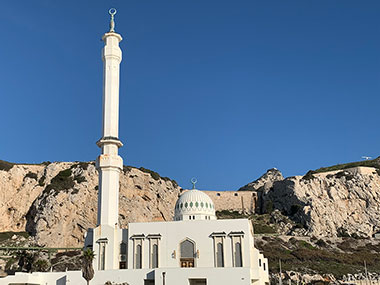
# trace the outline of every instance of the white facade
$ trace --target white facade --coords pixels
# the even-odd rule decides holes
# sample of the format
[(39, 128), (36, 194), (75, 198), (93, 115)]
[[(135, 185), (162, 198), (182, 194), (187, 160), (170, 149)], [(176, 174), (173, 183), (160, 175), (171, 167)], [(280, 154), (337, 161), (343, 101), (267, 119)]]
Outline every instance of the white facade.
[[(123, 145), (118, 138), (119, 87), (119, 67), (121, 60), (121, 51), (118, 44), (122, 39), (120, 35), (114, 32), (114, 23), (112, 14), (110, 31), (103, 36), (105, 44), (102, 57), (104, 64), (103, 99), (103, 136), (97, 143), (103, 151), (96, 161), (99, 172), (99, 186), (97, 227), (88, 231), (85, 240), (85, 247), (91, 248), (96, 253), (93, 265), (96, 273), (90, 285), (102, 285), (106, 282), (122, 283), (126, 282), (130, 285), (182, 285), (261, 284), (269, 284), (268, 261), (254, 246), (253, 226), (248, 219), (216, 220), (214, 203), (208, 195), (195, 189), (184, 192), (179, 198), (175, 207), (174, 222), (129, 223), (128, 229), (119, 229), (118, 222), (119, 176), (123, 164), (122, 158), (118, 154), (118, 148)], [(35, 284), (45, 285), (86, 284), (80, 271), (36, 273), (20, 273), (0, 279), (0, 284)]]
[[(94, 240), (94, 250), (97, 258), (93, 264), (96, 272), (91, 284), (102, 285), (108, 281), (118, 283), (126, 282), (130, 285), (143, 285), (148, 284), (160, 285), (197, 284), (207, 285), (234, 284), (269, 284), (268, 271), (268, 261), (254, 246), (253, 228), (251, 222), (246, 219), (236, 219), (232, 220), (187, 220), (167, 222), (130, 223), (127, 229), (120, 229), (115, 231), (115, 237), (118, 241), (118, 249), (105, 244), (105, 258), (109, 257), (107, 250), (117, 254), (118, 266), (126, 269), (99, 270), (101, 263), (100, 245)], [(49, 284), (86, 284), (79, 271), (69, 271), (60, 273), (36, 273), (30, 274), (22, 273), (3, 279), (10, 283)], [(123, 241), (126, 247), (120, 252)], [(193, 248), (184, 246), (184, 244), (192, 244)], [(239, 252), (236, 243), (241, 243)], [(157, 250), (152, 250), (155, 245)], [(223, 251), (218, 251), (221, 247)]]

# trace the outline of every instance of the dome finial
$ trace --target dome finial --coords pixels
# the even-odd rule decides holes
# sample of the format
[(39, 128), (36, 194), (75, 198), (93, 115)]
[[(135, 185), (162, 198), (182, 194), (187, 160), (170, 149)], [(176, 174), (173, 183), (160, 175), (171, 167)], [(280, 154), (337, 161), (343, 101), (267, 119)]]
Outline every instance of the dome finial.
[(193, 183), (193, 188), (191, 189), (196, 189), (195, 186), (196, 182), (197, 184), (197, 180), (194, 176), (191, 180), (192, 185)]
[(118, 11), (114, 8), (110, 8), (112, 9), (109, 9), (109, 14), (111, 15), (110, 26), (110, 31), (108, 32), (115, 32), (115, 27), (114, 16), (117, 12)]

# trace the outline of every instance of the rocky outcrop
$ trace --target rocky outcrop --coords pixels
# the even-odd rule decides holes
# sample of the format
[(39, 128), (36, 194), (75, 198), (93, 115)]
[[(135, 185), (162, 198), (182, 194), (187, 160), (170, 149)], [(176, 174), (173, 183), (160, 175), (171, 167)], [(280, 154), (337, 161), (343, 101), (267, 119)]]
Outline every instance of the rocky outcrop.
[(240, 188), (238, 191), (261, 191), (265, 193), (266, 195), (268, 191), (269, 191), (275, 181), (282, 181), (284, 178), (282, 174), (278, 169), (274, 168), (271, 169), (267, 170), (266, 173), (256, 180)]
[[(257, 194), (256, 209), (256, 213), (262, 214), (268, 211), (271, 211), (272, 209), (268, 203), (264, 202), (267, 201), (266, 197), (269, 192), (272, 188), (273, 184), (278, 181), (282, 181), (284, 178), (281, 172), (275, 168), (267, 170), (267, 172), (258, 179), (240, 188), (238, 191), (255, 191)], [(266, 209), (269, 207), (271, 209)]]
[[(260, 178), (240, 188), (239, 191), (249, 190), (257, 192), (256, 214), (270, 213), (277, 209), (296, 223), (296, 226), (282, 222), (283, 234), (340, 237), (348, 236), (357, 237), (372, 237), (375, 233), (380, 232), (380, 168), (380, 157), (373, 160), (345, 164), (319, 169), (319, 173), (312, 171), (303, 176), (295, 176), (284, 179), (280, 171), (276, 169), (270, 169)], [(331, 169), (335, 171), (327, 171)]]
[[(0, 231), (12, 231), (16, 232), (28, 230), (39, 245), (53, 247), (80, 247), (83, 242), (83, 237), (88, 228), (94, 227), (96, 223), (98, 180), (98, 174), (93, 162), (88, 163), (57, 162), (38, 165), (12, 165), (6, 168), (0, 166), (0, 219)], [(171, 220), (173, 215), (173, 207), (180, 192), (180, 188), (175, 181), (161, 177), (156, 173), (142, 168), (124, 167), (120, 177), (119, 219), (121, 227), (126, 227), (129, 222), (139, 222), (159, 220)]]
[(316, 236), (339, 236), (370, 237), (380, 230), (380, 177), (377, 169), (370, 167), (357, 167), (348, 169), (315, 174), (309, 173), (303, 177), (301, 176), (290, 177), (280, 181), (275, 182), (270, 190), (265, 197), (264, 204), (272, 204), (274, 208), (279, 210), (287, 215), (295, 221), (302, 224), (305, 229), (305, 234)]

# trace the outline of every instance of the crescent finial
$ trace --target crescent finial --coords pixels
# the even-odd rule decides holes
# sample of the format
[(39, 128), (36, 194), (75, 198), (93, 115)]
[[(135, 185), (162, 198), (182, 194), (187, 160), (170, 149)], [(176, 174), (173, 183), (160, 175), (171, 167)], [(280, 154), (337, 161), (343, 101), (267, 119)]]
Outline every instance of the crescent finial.
[(117, 12), (118, 11), (114, 8), (110, 8), (112, 9), (109, 9), (109, 13), (111, 17), (110, 24), (110, 31), (108, 32), (115, 32), (115, 27), (114, 16)]

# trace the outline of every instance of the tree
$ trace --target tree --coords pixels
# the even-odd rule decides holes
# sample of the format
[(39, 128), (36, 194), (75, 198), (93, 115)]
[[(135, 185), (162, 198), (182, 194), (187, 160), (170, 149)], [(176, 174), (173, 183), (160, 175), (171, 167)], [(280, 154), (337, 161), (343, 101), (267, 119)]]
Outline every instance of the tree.
[(92, 249), (88, 248), (84, 250), (83, 250), (81, 259), (82, 261), (82, 277), (87, 281), (87, 285), (89, 285), (90, 280), (94, 277), (94, 271), (93, 266), (92, 264), (95, 257), (95, 255)]
[(34, 264), (36, 261), (38, 257), (38, 253), (34, 252), (29, 252), (26, 250), (20, 250), (22, 251), (18, 251), (15, 253), (16, 257), (18, 260), (19, 271), (30, 272), (28, 273), (35, 271), (35, 267)]

